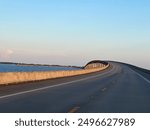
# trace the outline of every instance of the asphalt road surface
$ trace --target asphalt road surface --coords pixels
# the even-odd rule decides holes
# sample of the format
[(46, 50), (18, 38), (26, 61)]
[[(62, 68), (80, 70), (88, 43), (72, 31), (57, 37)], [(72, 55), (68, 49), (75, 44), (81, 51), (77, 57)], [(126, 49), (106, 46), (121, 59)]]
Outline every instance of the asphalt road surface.
[(0, 113), (7, 112), (14, 112), (39, 113), (37, 112), (44, 113), (48, 112), (51, 113), (66, 113), (70, 112), (83, 113), (114, 113), (136, 113), (140, 112), (144, 113), (146, 112), (150, 112), (150, 73), (149, 75), (145, 73), (131, 69), (128, 65), (112, 62), (110, 62), (111, 66), (107, 69), (103, 71), (85, 75), (49, 80), (18, 84), (19, 85), (0, 86)]

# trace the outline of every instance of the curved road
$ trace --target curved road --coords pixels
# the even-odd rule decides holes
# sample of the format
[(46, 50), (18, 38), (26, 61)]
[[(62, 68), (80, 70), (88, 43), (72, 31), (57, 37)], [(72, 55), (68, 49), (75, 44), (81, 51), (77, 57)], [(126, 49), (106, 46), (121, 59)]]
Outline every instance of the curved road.
[(150, 75), (144, 73), (139, 71), (133, 70), (127, 65), (113, 62), (110, 62), (111, 66), (107, 69), (103, 71), (90, 74), (65, 78), (49, 80), (34, 82), (26, 83), (15, 85), (4, 86), (0, 86), (0, 112), (33, 112), (31, 113), (40, 112), (48, 112), (52, 113), (53, 112), (57, 113), (62, 112), (60, 113), (75, 112), (79, 113), (82, 112), (105, 112), (109, 113), (113, 112), (118, 113), (131, 112), (135, 113), (140, 112), (150, 112)]

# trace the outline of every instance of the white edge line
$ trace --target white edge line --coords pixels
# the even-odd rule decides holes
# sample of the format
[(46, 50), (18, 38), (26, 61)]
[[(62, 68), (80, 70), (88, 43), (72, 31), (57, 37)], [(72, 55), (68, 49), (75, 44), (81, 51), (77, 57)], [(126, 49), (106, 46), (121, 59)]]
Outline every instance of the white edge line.
[(41, 88), (39, 88), (31, 90), (20, 92), (6, 95), (2, 96), (0, 96), (0, 99), (6, 98), (19, 95), (33, 92), (41, 90), (44, 90), (49, 88), (56, 87), (64, 85), (68, 85), (69, 84), (78, 82), (90, 79), (105, 75), (106, 74), (111, 72), (109, 71), (95, 76), (91, 76), (86, 78), (81, 79), (72, 81), (59, 84), (48, 86)]
[(149, 80), (134, 70), (132, 69), (137, 75), (149, 83), (150, 83), (150, 80)]

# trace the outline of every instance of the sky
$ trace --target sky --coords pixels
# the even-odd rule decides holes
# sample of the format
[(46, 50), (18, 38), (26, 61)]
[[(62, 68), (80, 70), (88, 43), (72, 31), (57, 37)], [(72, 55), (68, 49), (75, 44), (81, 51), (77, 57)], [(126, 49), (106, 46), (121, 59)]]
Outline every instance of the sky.
[(84, 65), (88, 62), (95, 59), (102, 60), (110, 60), (128, 63), (149, 69), (150, 69), (150, 0), (0, 0), (0, 61), (7, 61), (16, 62), (49, 64), (72, 65)]

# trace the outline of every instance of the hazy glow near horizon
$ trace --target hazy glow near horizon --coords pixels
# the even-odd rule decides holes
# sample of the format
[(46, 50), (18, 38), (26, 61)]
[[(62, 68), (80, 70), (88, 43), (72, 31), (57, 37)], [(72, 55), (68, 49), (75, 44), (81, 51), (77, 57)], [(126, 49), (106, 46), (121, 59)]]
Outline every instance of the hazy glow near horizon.
[(38, 63), (57, 64), (66, 65), (83, 65), (93, 59), (108, 60), (122, 61), (150, 69), (150, 62), (149, 58), (150, 54), (150, 0), (27, 0), (23, 1), (19, 0), (6, 0), (4, 1), (0, 1), (0, 61), (10, 61), (17, 62)]

